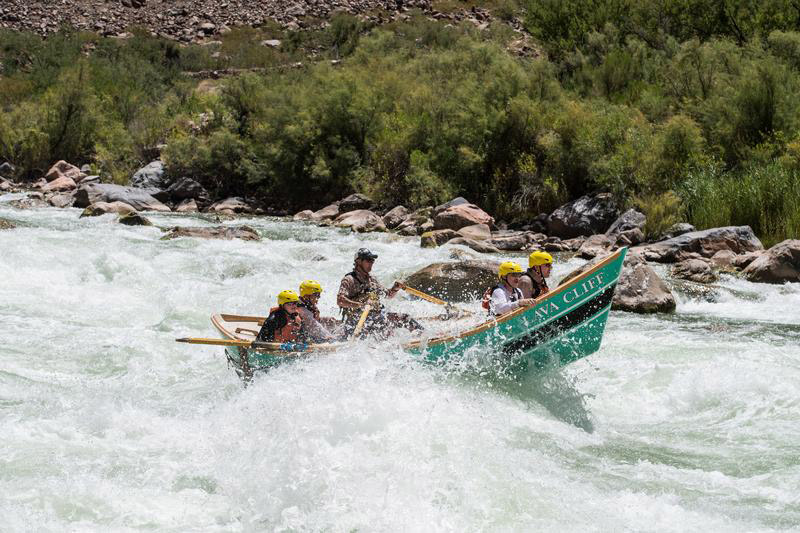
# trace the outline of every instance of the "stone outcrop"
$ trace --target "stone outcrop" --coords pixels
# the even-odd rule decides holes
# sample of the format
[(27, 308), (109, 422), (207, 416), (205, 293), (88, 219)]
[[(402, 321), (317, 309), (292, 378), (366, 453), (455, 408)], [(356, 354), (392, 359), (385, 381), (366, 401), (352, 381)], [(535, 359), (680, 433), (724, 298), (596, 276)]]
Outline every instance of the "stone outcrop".
[(678, 223), (674, 224), (669, 228), (659, 237), (659, 241), (670, 239), (684, 234), (696, 231), (696, 229), (693, 225), (683, 222), (685, 223)]
[(227, 240), (238, 239), (252, 241), (256, 241), (260, 240), (259, 234), (252, 228), (245, 225), (240, 226), (197, 227), (175, 227), (169, 230), (161, 239), (164, 240), (169, 240), (182, 237), (189, 237), (211, 239), (222, 239)]
[(118, 222), (125, 225), (132, 226), (153, 226), (152, 222), (148, 219), (142, 215), (136, 212), (128, 212), (130, 213), (121, 214), (118, 218)]
[(66, 176), (62, 176), (56, 178), (49, 182), (41, 188), (42, 192), (48, 193), (53, 192), (62, 192), (71, 191), (77, 188), (77, 185), (72, 178)]
[(62, 208), (70, 207), (74, 204), (74, 199), (73, 195), (69, 194), (60, 193), (58, 194), (49, 195), (46, 199), (53, 207)]
[(334, 226), (349, 228), (353, 231), (360, 233), (378, 231), (386, 231), (386, 228), (381, 218), (371, 211), (362, 209), (351, 211), (341, 214), (335, 219)]
[(600, 194), (583, 196), (558, 208), (548, 218), (548, 235), (565, 239), (583, 236), (588, 236), (605, 232), (617, 220), (619, 213), (615, 200), (610, 193), (600, 193)]
[(591, 259), (600, 256), (605, 256), (611, 251), (615, 244), (615, 240), (604, 234), (597, 234), (589, 237), (583, 242), (577, 251), (577, 255), (582, 258)]
[(454, 230), (448, 229), (442, 229), (440, 230), (434, 230), (423, 233), (420, 238), (420, 246), (424, 248), (435, 248), (459, 236)]
[(402, 235), (413, 236), (420, 235), (426, 231), (430, 231), (434, 229), (434, 227), (431, 217), (433, 209), (429, 207), (419, 209), (408, 215), (399, 226), (395, 227), (396, 231)]
[(131, 186), (139, 188), (153, 188), (164, 189), (167, 185), (165, 178), (165, 171), (163, 162), (159, 160), (155, 160), (135, 172), (130, 180)]
[(383, 217), (383, 222), (387, 229), (394, 229), (400, 225), (403, 221), (410, 213), (406, 207), (402, 206), (396, 206), (385, 214)]
[(151, 195), (156, 190), (121, 186), (113, 184), (92, 183), (80, 186), (75, 193), (75, 207), (85, 207), (98, 202), (123, 202), (140, 211), (147, 210), (169, 212), (170, 208)]
[(86, 207), (79, 218), (99, 216), (106, 214), (113, 213), (121, 215), (136, 212), (134, 208), (128, 204), (120, 201), (113, 202), (96, 202)]
[(532, 247), (538, 247), (545, 237), (544, 235), (526, 231), (505, 231), (493, 232), (491, 238), (485, 241), (485, 243), (502, 251), (522, 251), (527, 250)]
[[(479, 253), (498, 254), (502, 251), (492, 246), (485, 241), (480, 241), (462, 237), (457, 237), (446, 242), (446, 244), (455, 245), (460, 245), (465, 246)], [(448, 231), (447, 229), (442, 231)]]
[(248, 214), (253, 211), (252, 207), (240, 197), (231, 197), (215, 203), (208, 207), (208, 211), (224, 215)]
[(180, 203), (175, 209), (176, 212), (181, 213), (195, 213), (199, 211), (199, 207), (195, 199), (187, 199)]
[(339, 213), (342, 214), (359, 210), (372, 210), (375, 204), (371, 198), (365, 195), (359, 193), (355, 193), (348, 196), (338, 202), (339, 208)]
[(305, 221), (312, 220), (312, 219), (314, 212), (310, 210), (304, 210), (297, 213), (293, 216), (293, 220), (298, 221)]
[(789, 239), (777, 244), (761, 254), (744, 269), (743, 274), (750, 281), (771, 283), (800, 282), (800, 239)]
[(11, 164), (7, 162), (3, 162), (0, 166), (0, 177), (5, 178), (10, 180), (13, 179), (16, 172), (16, 168)]
[(710, 263), (706, 260), (698, 258), (689, 258), (678, 263), (673, 266), (671, 272), (672, 276), (679, 279), (683, 279), (700, 283), (711, 283), (716, 282), (719, 278), (712, 268)]
[(406, 284), (421, 291), (451, 302), (464, 301), (472, 301), (481, 296), (486, 289), (497, 282), (497, 274), (498, 262), (469, 260), (468, 261), (437, 263), (432, 264), (414, 273), (406, 279)]
[(460, 203), (446, 208), (436, 213), (433, 218), (434, 229), (451, 229), (456, 231), (464, 227), (479, 224), (494, 225), (494, 218), (474, 204), (466, 203)]
[(63, 160), (60, 160), (49, 169), (45, 176), (46, 181), (49, 183), (60, 180), (62, 183), (66, 183), (65, 177), (73, 183), (73, 188), (75, 188), (75, 184), (79, 183), (87, 176), (79, 168)]
[(763, 250), (763, 246), (749, 226), (730, 226), (686, 233), (676, 237), (637, 248), (648, 261), (667, 263), (677, 262), (685, 258), (691, 253), (696, 253), (703, 257), (709, 258), (721, 250), (729, 250), (737, 254)]
[(484, 241), (492, 238), (492, 234), (490, 226), (486, 224), (474, 224), (476, 225), (466, 226), (458, 230), (457, 232), (461, 237), (477, 241)]
[(179, 202), (191, 199), (202, 202), (208, 202), (210, 197), (208, 191), (197, 181), (187, 177), (182, 177), (170, 185), (165, 191), (173, 202)]
[(631, 208), (620, 215), (605, 232), (606, 235), (613, 238), (615, 236), (631, 230), (637, 229), (643, 231), (646, 223), (646, 215)]
[(316, 222), (320, 222), (324, 220), (330, 220), (334, 219), (338, 217), (340, 213), (338, 203), (334, 203), (319, 210), (313, 213), (310, 219), (311, 220)]

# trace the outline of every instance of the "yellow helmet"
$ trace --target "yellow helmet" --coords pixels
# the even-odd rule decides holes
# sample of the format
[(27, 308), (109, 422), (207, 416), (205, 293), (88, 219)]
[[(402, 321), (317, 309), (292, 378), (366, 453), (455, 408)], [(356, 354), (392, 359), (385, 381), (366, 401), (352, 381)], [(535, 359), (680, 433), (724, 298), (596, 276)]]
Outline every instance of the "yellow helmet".
[(283, 305), (290, 302), (299, 302), (299, 298), (297, 293), (291, 290), (284, 290), (279, 293), (278, 298), (278, 305)]
[(300, 296), (302, 297), (315, 294), (321, 294), (322, 290), (322, 286), (319, 282), (312, 280), (304, 280), (300, 285)]
[(499, 278), (504, 279), (508, 274), (515, 273), (523, 273), (523, 269), (519, 264), (515, 262), (508, 261), (502, 263), (499, 267), (498, 274)]
[(539, 266), (546, 264), (553, 264), (553, 257), (548, 252), (544, 251), (535, 251), (530, 254), (529, 259), (529, 267)]

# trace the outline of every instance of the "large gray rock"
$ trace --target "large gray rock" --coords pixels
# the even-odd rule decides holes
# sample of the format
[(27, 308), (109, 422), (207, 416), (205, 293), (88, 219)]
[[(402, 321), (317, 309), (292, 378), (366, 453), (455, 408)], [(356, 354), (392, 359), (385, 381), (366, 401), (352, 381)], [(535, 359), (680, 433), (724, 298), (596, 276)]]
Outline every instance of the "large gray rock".
[(458, 237), (458, 235), (454, 230), (448, 229), (443, 229), (441, 230), (427, 231), (420, 236), (420, 246), (424, 248), (435, 248), (449, 241)]
[(176, 212), (181, 213), (195, 213), (199, 211), (199, 207), (194, 199), (187, 199), (180, 203), (175, 209)]
[(611, 225), (605, 233), (607, 236), (612, 237), (627, 231), (637, 229), (643, 231), (646, 223), (646, 215), (631, 208), (620, 215)]
[(687, 257), (689, 253), (697, 253), (703, 257), (709, 258), (721, 250), (729, 250), (737, 254), (763, 250), (763, 245), (749, 226), (730, 226), (686, 233), (676, 237), (637, 248), (647, 260), (665, 263), (675, 262)]
[(74, 197), (70, 194), (60, 193), (58, 194), (51, 195), (46, 198), (49, 203), (53, 206), (58, 208), (62, 208), (71, 207), (74, 202)]
[(476, 225), (467, 226), (459, 229), (457, 233), (463, 238), (470, 239), (477, 241), (489, 240), (492, 236), (491, 228), (486, 224), (474, 224)]
[(433, 224), (430, 218), (433, 210), (429, 207), (419, 209), (410, 214), (395, 229), (399, 234), (411, 236), (420, 235), (427, 230), (433, 230)]
[[(502, 251), (492, 246), (485, 241), (480, 241), (462, 237), (458, 237), (447, 241), (446, 244), (453, 245), (460, 245), (465, 246), (477, 252), (482, 253), (498, 254)], [(446, 232), (450, 230), (442, 230)]]
[(208, 211), (220, 214), (228, 215), (252, 213), (253, 209), (245, 200), (239, 197), (231, 197), (215, 203), (208, 207)]
[(469, 261), (434, 263), (414, 273), (406, 279), (406, 284), (421, 291), (451, 302), (462, 301), (470, 301), (480, 297), (486, 289), (498, 281), (497, 274), (499, 262), (489, 261)]
[(324, 220), (330, 220), (334, 219), (339, 216), (340, 212), (339, 208), (338, 203), (334, 203), (319, 210), (315, 212), (311, 215), (310, 220), (316, 222), (320, 222)]
[(296, 221), (306, 221), (311, 220), (314, 213), (313, 211), (309, 210), (304, 210), (297, 213), (293, 216), (293, 220)]
[(673, 266), (671, 272), (672, 276), (679, 279), (683, 279), (700, 283), (711, 283), (716, 282), (719, 278), (712, 268), (710, 263), (706, 260), (698, 258), (690, 258), (680, 262)]
[(494, 218), (480, 208), (476, 205), (467, 203), (467, 204), (463, 203), (451, 206), (439, 212), (433, 217), (434, 229), (451, 229), (456, 231), (467, 226), (471, 226), (477, 224), (485, 224), (490, 226), (494, 226)]
[(197, 181), (187, 177), (182, 177), (170, 185), (166, 190), (166, 192), (171, 200), (175, 202), (191, 199), (197, 200), (203, 202), (207, 202), (209, 198), (209, 192)]
[(42, 192), (48, 193), (57, 192), (64, 192), (71, 191), (77, 188), (77, 185), (72, 178), (65, 176), (61, 176), (49, 182), (41, 188)]
[(70, 164), (63, 160), (60, 160), (49, 169), (44, 178), (49, 182), (60, 180), (61, 182), (65, 182), (65, 178), (67, 178), (75, 184), (79, 183), (87, 176), (77, 167)]
[(582, 258), (591, 259), (600, 256), (605, 256), (611, 251), (616, 241), (607, 235), (601, 234), (597, 234), (589, 237), (583, 242), (577, 252), (577, 255)]
[(659, 237), (659, 241), (670, 239), (684, 234), (696, 231), (696, 228), (692, 225), (688, 223), (683, 222), (674, 224), (669, 228)]
[(138, 210), (148, 210), (164, 212), (169, 212), (170, 208), (149, 193), (155, 190), (121, 186), (113, 184), (92, 183), (80, 186), (75, 193), (75, 207), (87, 207), (93, 203), (102, 202), (110, 203), (119, 201), (127, 204)]
[(137, 212), (134, 208), (128, 204), (123, 202), (116, 201), (114, 202), (97, 202), (92, 204), (84, 209), (79, 218), (99, 216), (111, 213), (122, 215)]
[(155, 188), (164, 189), (167, 185), (165, 178), (165, 170), (163, 162), (159, 160), (154, 160), (134, 173), (130, 180), (131, 186), (139, 188)]
[(457, 197), (443, 204), (436, 206), (432, 211), (432, 216), (438, 215), (441, 212), (451, 207), (460, 205), (469, 204), (469, 201), (462, 197)]
[(124, 225), (133, 226), (153, 226), (152, 222), (148, 219), (142, 215), (136, 212), (128, 212), (130, 213), (121, 214), (118, 218), (118, 222)]
[(370, 210), (359, 209), (361, 210), (350, 211), (339, 215), (335, 221), (335, 226), (349, 228), (353, 231), (360, 233), (379, 231), (386, 231), (386, 228), (381, 218)]
[(579, 198), (556, 209), (548, 218), (548, 235), (559, 237), (563, 239), (596, 234), (605, 232), (618, 217), (619, 213), (615, 200), (610, 193), (602, 193), (591, 196), (587, 195)]
[(13, 165), (7, 162), (3, 162), (0, 166), (0, 176), (8, 179), (12, 179), (15, 175), (16, 169)]
[(355, 193), (339, 201), (339, 213), (342, 214), (353, 211), (362, 210), (371, 210), (375, 205), (373, 200), (367, 196), (359, 193)]
[(789, 239), (777, 244), (769, 249), (754, 260), (744, 269), (743, 274), (749, 281), (771, 283), (800, 282), (800, 239)]
[(484, 242), (487, 244), (502, 251), (523, 251), (528, 249), (534, 245), (538, 246), (545, 236), (541, 234), (525, 231), (501, 231), (492, 233), (492, 237)]
[(385, 214), (383, 217), (383, 221), (387, 229), (394, 229), (399, 226), (408, 215), (409, 211), (406, 207), (402, 206), (396, 206)]
[(211, 239), (222, 239), (226, 240), (237, 239), (256, 241), (260, 240), (260, 236), (253, 228), (245, 225), (241, 226), (196, 227), (175, 227), (169, 230), (160, 240), (168, 240), (183, 237), (189, 237)]

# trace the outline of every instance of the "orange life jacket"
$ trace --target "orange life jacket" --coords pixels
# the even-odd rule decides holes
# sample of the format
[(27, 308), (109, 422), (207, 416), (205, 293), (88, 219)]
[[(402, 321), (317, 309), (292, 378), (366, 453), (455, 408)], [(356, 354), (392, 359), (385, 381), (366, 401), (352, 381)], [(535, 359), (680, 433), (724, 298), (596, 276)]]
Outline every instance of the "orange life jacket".
[[(284, 343), (282, 342), (296, 341), (302, 326), (302, 320), (299, 314), (292, 315), (283, 310), (283, 311), (287, 316), (287, 322), (283, 327), (275, 330), (273, 340), (275, 342)], [(282, 309), (279, 307), (270, 308), (270, 315)]]

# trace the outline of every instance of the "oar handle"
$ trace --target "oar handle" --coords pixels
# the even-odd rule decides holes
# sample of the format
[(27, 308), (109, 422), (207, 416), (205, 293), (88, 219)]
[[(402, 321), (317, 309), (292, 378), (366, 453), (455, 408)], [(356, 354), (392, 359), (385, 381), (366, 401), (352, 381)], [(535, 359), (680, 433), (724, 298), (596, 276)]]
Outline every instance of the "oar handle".
[(451, 305), (446, 302), (440, 299), (430, 295), (408, 286), (406, 284), (400, 283), (399, 286), (408, 293), (435, 304), (446, 306)]
[(361, 332), (363, 328), (368, 315), (372, 308), (371, 304), (366, 304), (364, 308), (358, 322), (351, 336), (351, 339), (355, 339)]

